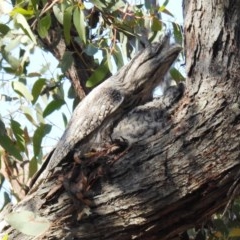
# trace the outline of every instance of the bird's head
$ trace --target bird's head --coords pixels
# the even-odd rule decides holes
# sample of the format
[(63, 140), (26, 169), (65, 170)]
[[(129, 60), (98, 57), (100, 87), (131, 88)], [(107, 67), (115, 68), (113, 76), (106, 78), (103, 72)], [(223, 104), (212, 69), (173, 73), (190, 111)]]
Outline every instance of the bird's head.
[(134, 98), (135, 94), (137, 99), (141, 98), (141, 103), (147, 102), (152, 95), (154, 88), (162, 82), (165, 75), (175, 60), (182, 49), (180, 45), (176, 44), (170, 44), (170, 34), (166, 34), (160, 41), (161, 42), (154, 43), (135, 56), (127, 66), (125, 73), (121, 79), (120, 85), (122, 85), (125, 93), (131, 97), (129, 98)]

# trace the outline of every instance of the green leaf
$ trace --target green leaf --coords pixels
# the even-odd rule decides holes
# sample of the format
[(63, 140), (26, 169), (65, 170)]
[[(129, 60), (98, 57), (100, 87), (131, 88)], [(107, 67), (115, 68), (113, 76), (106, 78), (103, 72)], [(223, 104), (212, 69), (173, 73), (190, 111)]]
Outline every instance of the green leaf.
[(71, 6), (67, 8), (66, 8), (64, 12), (63, 25), (64, 31), (64, 35), (66, 43), (69, 44), (71, 39), (71, 34), (70, 34), (72, 22), (72, 17), (73, 7)]
[(59, 64), (58, 66), (60, 67), (63, 73), (66, 73), (72, 65), (74, 60), (72, 56), (72, 53), (68, 51), (65, 51), (64, 55), (63, 55), (62, 59)]
[(11, 127), (14, 135), (16, 139), (17, 142), (16, 143), (21, 151), (24, 152), (25, 150), (25, 146), (26, 148), (25, 144), (24, 133), (23, 129), (21, 129), (21, 125), (16, 121), (12, 119), (11, 118), (10, 125)]
[(29, 17), (33, 16), (34, 12), (33, 10), (29, 8), (30, 9), (26, 9), (19, 7), (15, 7), (11, 12), (10, 14), (13, 16), (17, 14), (19, 14), (23, 15), (27, 17)]
[(22, 157), (19, 150), (16, 148), (14, 143), (6, 134), (2, 134), (4, 135), (1, 135), (0, 140), (0, 145), (11, 155), (19, 160), (23, 161), (22, 160)]
[(110, 12), (118, 11), (120, 9), (125, 7), (126, 5), (126, 3), (121, 0), (117, 0), (119, 1), (113, 1), (111, 2), (110, 0), (110, 5), (112, 5), (107, 7)]
[(26, 106), (23, 106), (22, 104), (21, 109), (22, 111), (25, 116), (30, 122), (31, 123), (36, 126), (37, 126), (37, 124), (34, 119), (33, 116), (32, 109)]
[(65, 102), (65, 101), (61, 99), (56, 99), (52, 101), (51, 101), (44, 110), (43, 112), (43, 116), (44, 118), (49, 115), (56, 110), (60, 109), (63, 104), (64, 106)]
[(38, 162), (36, 158), (34, 157), (33, 157), (30, 162), (29, 165), (29, 172), (28, 177), (30, 178), (37, 172), (38, 168)]
[(47, 15), (40, 19), (40, 21), (38, 21), (38, 32), (41, 38), (45, 38), (48, 34), (48, 31), (51, 25), (51, 19), (50, 14), (47, 14)]
[(108, 63), (108, 61), (106, 60), (104, 61), (103, 61), (101, 65), (96, 69), (87, 81), (86, 84), (87, 87), (90, 88), (95, 86), (104, 80), (104, 79), (109, 72)]
[(32, 5), (35, 12), (37, 11), (39, 1), (37, 0), (31, 0)]
[(43, 123), (44, 125), (45, 121), (43, 117), (43, 112), (40, 104), (38, 102), (35, 106), (35, 110), (37, 119), (39, 123)]
[(99, 49), (95, 46), (92, 44), (88, 44), (84, 50), (84, 51), (87, 55), (92, 56), (97, 53)]
[(33, 96), (32, 95), (23, 83), (18, 81), (14, 81), (13, 83), (12, 81), (12, 86), (14, 91), (19, 95), (23, 97), (28, 101), (32, 101), (33, 100)]
[(74, 9), (73, 18), (73, 22), (76, 29), (78, 33), (80, 39), (85, 45), (86, 43), (86, 34), (85, 23), (84, 19), (85, 21), (84, 11), (77, 7), (77, 8)]
[(165, 1), (158, 10), (159, 12), (163, 12), (167, 5), (169, 1), (170, 0), (165, 0)]
[[(8, 47), (3, 48), (1, 49), (1, 53), (4, 59), (10, 64), (11, 68), (11, 69), (12, 70), (8, 69), (14, 73), (18, 71), (19, 67), (21, 64), (21, 60), (13, 56), (12, 55), (8, 50), (5, 49)], [(8, 71), (7, 67), (5, 68), (3, 68), (7, 71)]]
[(35, 37), (26, 19), (22, 14), (18, 13), (15, 16), (15, 20), (16, 22), (21, 28), (28, 37), (32, 40), (34, 44), (37, 44), (36, 38)]
[(5, 234), (2, 239), (3, 240), (8, 240), (9, 238), (8, 239), (8, 234)]
[(170, 17), (174, 17), (174, 16), (170, 11), (165, 8), (162, 12), (166, 14), (167, 15), (172, 16)]
[(151, 30), (154, 31), (160, 31), (162, 28), (162, 24), (159, 20), (158, 18), (154, 17), (153, 16), (152, 21)]
[(63, 113), (62, 114), (64, 124), (65, 128), (67, 126), (68, 122), (66, 115)]
[(7, 133), (7, 131), (4, 123), (0, 117), (0, 138), (2, 134), (3, 135)]
[(55, 4), (53, 7), (53, 12), (57, 20), (63, 25), (63, 20), (64, 22), (63, 18), (64, 14), (62, 10), (58, 4)]
[(122, 51), (118, 45), (115, 46), (115, 51), (113, 53), (113, 57), (115, 61), (117, 68), (118, 69), (119, 69), (124, 65), (123, 54), (122, 56)]
[(1, 24), (0, 22), (0, 32), (2, 36), (3, 34), (3, 36), (7, 34), (10, 30), (10, 28), (5, 24)]
[(176, 82), (185, 81), (185, 79), (183, 75), (175, 68), (171, 68), (170, 70), (170, 74), (174, 81), (175, 80)]
[(39, 155), (42, 148), (41, 147), (42, 141), (45, 136), (51, 131), (52, 126), (48, 124), (41, 124), (36, 130), (33, 136), (33, 142), (34, 156), (37, 157)]
[(183, 38), (181, 28), (181, 26), (173, 22), (172, 23), (174, 36), (177, 43), (182, 44)]
[(32, 90), (32, 95), (33, 97), (32, 104), (35, 104), (37, 100), (40, 95), (43, 88), (46, 83), (46, 79), (42, 78), (39, 78), (34, 84)]
[(50, 226), (50, 222), (45, 218), (41, 217), (30, 211), (23, 210), (18, 212), (13, 212), (9, 214), (8, 214), (4, 217), (5, 221), (9, 223), (12, 227), (23, 233), (27, 235), (34, 236), (38, 236), (44, 233), (48, 230)]
[(90, 2), (92, 2), (98, 9), (103, 10), (103, 8), (106, 8), (106, 5), (99, 0), (90, 0)]

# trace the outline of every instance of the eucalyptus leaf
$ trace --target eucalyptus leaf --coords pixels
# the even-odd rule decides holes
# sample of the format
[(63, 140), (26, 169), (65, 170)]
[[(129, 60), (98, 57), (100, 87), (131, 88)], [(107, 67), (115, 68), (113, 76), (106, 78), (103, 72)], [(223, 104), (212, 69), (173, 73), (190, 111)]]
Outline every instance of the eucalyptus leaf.
[(4, 24), (0, 23), (0, 34), (4, 36), (10, 31), (9, 25), (8, 27), (6, 24)]
[(48, 31), (51, 25), (51, 19), (50, 14), (47, 14), (47, 15), (41, 18), (38, 22), (38, 32), (41, 38), (45, 38), (48, 34)]
[(30, 122), (31, 123), (36, 126), (37, 124), (34, 119), (33, 116), (32, 109), (30, 107), (24, 106), (22, 104), (21, 109), (22, 111), (25, 116)]
[(39, 97), (42, 90), (46, 83), (46, 79), (42, 78), (39, 78), (34, 84), (32, 90), (32, 94), (33, 98), (32, 100), (32, 104), (35, 104), (38, 98)]
[(15, 20), (17, 24), (19, 24), (21, 28), (28, 37), (32, 40), (34, 44), (37, 44), (36, 38), (35, 37), (26, 19), (22, 14), (18, 13), (15, 16)]
[(5, 221), (9, 223), (12, 227), (23, 233), (27, 235), (34, 236), (38, 236), (44, 233), (48, 230), (50, 226), (50, 222), (45, 218), (39, 216), (33, 212), (24, 210), (17, 212), (13, 212), (9, 214), (8, 214), (4, 217)]
[(86, 86), (90, 88), (95, 86), (103, 81), (106, 75), (109, 73), (108, 62), (106, 59), (105, 61), (103, 61), (101, 65), (96, 69), (87, 81), (86, 84)]
[(103, 8), (106, 8), (106, 5), (102, 2), (99, 0), (90, 0), (90, 2), (92, 2), (98, 9), (103, 10)]
[(62, 24), (63, 24), (63, 20), (64, 14), (59, 5), (57, 4), (56, 3), (53, 7), (53, 12), (57, 20)]
[(183, 75), (175, 68), (171, 68), (170, 70), (170, 74), (174, 81), (175, 80), (176, 82), (185, 81), (185, 79)]
[(40, 124), (40, 125), (36, 130), (34, 133), (33, 138), (33, 142), (34, 156), (37, 157), (39, 155), (42, 148), (41, 146), (43, 138), (49, 133), (50, 133), (52, 126), (48, 124)]
[(183, 38), (181, 28), (181, 26), (173, 22), (172, 23), (174, 36), (177, 43), (182, 44)]
[(24, 152), (26, 147), (25, 145), (24, 132), (22, 128), (21, 129), (21, 124), (18, 122), (12, 119), (11, 118), (10, 124), (11, 128), (16, 139), (16, 143), (19, 148), (22, 152)]
[(71, 39), (71, 35), (70, 34), (72, 23), (72, 19), (73, 7), (71, 6), (67, 8), (66, 8), (64, 12), (63, 25), (64, 31), (64, 35), (66, 43), (69, 44)]
[(20, 96), (24, 97), (27, 101), (31, 101), (33, 100), (33, 96), (32, 95), (25, 85), (21, 82), (18, 81), (14, 81), (12, 84), (12, 86), (15, 92), (19, 94)]
[(43, 116), (44, 118), (49, 115), (53, 112), (61, 108), (61, 106), (65, 104), (65, 101), (61, 99), (54, 99), (54, 100), (50, 102), (44, 110), (43, 112)]
[(17, 159), (22, 161), (22, 157), (20, 153), (20, 150), (16, 148), (14, 142), (5, 134), (3, 135), (1, 135), (0, 140), (0, 145), (11, 155)]
[(86, 43), (86, 35), (85, 22), (84, 11), (77, 7), (77, 8), (74, 9), (73, 18), (73, 22), (76, 29), (78, 33), (80, 39), (85, 45)]

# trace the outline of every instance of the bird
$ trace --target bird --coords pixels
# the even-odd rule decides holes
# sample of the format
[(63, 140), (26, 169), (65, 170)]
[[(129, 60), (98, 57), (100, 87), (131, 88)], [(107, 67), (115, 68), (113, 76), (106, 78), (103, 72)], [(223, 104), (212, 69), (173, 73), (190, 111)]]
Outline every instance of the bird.
[(123, 141), (130, 146), (141, 143), (143, 141), (154, 135), (161, 130), (167, 130), (168, 121), (171, 117), (168, 109), (172, 107), (182, 96), (184, 92), (185, 88), (185, 84), (181, 82), (175, 86), (171, 86), (167, 89), (165, 91), (164, 95), (144, 104), (145, 105), (140, 105), (134, 108), (129, 112), (122, 117), (114, 127), (111, 133), (111, 138), (113, 142)]
[(112, 127), (121, 117), (137, 106), (144, 104), (152, 99), (153, 90), (158, 84), (162, 82), (166, 73), (176, 59), (182, 48), (177, 43), (170, 44), (170, 34), (165, 34), (160, 41), (150, 45), (140, 52), (126, 65), (118, 72), (103, 82), (92, 90), (78, 105), (75, 109), (65, 131), (57, 145), (49, 160), (46, 171), (51, 172), (78, 147), (89, 141), (102, 141), (103, 137), (101, 135), (105, 134), (108, 128)]

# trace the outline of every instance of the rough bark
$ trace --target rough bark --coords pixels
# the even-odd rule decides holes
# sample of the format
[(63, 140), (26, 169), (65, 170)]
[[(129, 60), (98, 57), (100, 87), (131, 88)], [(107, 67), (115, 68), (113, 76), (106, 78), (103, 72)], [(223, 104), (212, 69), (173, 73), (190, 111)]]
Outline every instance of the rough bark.
[[(40, 215), (44, 216), (52, 222), (51, 228), (43, 238), (58, 239), (172, 239), (185, 230), (207, 219), (211, 214), (224, 207), (229, 200), (236, 192), (239, 176), (239, 162), (240, 110), (239, 91), (240, 47), (239, 43), (240, 1), (232, 0), (212, 1), (212, 3), (202, 0), (197, 1), (185, 0), (184, 4), (185, 26), (185, 40), (187, 64), (186, 68), (188, 77), (186, 82), (187, 88), (182, 99), (167, 110), (167, 116), (164, 120), (165, 124), (155, 135), (131, 147), (116, 161), (108, 167), (101, 178), (97, 179), (85, 198), (80, 200), (72, 196), (62, 188), (55, 193), (51, 190), (54, 188), (52, 180), (42, 186), (31, 196), (14, 208), (14, 210), (24, 207), (36, 212)], [(31, 239), (11, 229), (6, 230), (11, 234), (9, 239)], [(104, 156), (111, 158), (111, 152)]]

